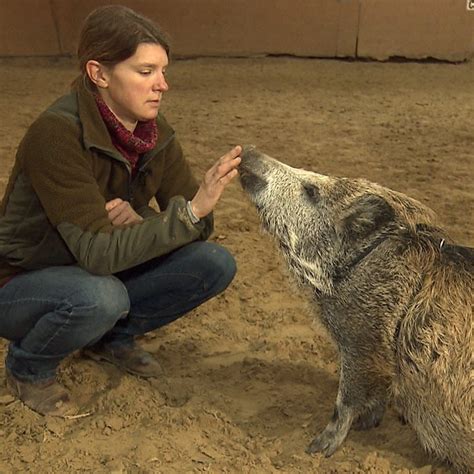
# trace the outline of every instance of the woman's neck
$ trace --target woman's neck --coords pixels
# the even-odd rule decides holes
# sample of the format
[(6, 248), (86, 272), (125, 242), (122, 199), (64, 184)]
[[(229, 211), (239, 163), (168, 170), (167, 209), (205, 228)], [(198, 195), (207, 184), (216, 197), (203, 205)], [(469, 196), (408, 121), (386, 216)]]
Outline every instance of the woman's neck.
[(137, 125), (138, 121), (129, 120), (120, 116), (114, 109), (114, 102), (106, 92), (102, 89), (98, 89), (98, 93), (110, 110), (121, 124), (128, 130), (132, 133), (134, 132)]

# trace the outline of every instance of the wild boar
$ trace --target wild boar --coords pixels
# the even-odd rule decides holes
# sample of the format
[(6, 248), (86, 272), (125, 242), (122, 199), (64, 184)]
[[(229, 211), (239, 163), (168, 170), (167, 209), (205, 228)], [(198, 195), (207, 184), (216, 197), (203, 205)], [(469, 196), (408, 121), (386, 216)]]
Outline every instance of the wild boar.
[(274, 237), (292, 275), (318, 309), (317, 313), (337, 344), (340, 354), (340, 381), (333, 417), (325, 428), (308, 446), (308, 453), (321, 452), (329, 457), (342, 444), (351, 427), (367, 429), (380, 424), (387, 404), (390, 400), (416, 432), (423, 447), (461, 472), (474, 472), (474, 457), (472, 417), (472, 321), (474, 249), (454, 245), (436, 223), (433, 211), (414, 199), (366, 180), (328, 176), (290, 167), (258, 151), (255, 147), (246, 146), (241, 154), (242, 160), (239, 169), (241, 184), (256, 207), (264, 229)]

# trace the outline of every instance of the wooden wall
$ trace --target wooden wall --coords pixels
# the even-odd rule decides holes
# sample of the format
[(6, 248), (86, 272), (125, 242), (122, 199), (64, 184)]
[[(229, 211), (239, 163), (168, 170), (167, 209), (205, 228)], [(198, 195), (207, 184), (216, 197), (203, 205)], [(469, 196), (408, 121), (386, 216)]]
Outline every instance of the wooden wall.
[(261, 54), (284, 54), (321, 57), (358, 57), (384, 60), (394, 56), (419, 59), (429, 57), (453, 61), (461, 61), (474, 56), (474, 12), (467, 9), (468, 0), (224, 0), (125, 0), (113, 2), (101, 0), (0, 0), (0, 56), (74, 55), (81, 21), (95, 7), (110, 3), (120, 3), (131, 7), (157, 21), (172, 38), (173, 51), (176, 56), (243, 56)]

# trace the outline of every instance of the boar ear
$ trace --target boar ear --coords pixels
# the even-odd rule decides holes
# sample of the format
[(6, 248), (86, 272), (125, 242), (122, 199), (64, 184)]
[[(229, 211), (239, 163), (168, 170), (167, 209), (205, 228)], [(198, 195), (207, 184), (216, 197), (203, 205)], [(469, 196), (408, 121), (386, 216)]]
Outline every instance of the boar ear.
[(343, 236), (361, 238), (369, 235), (379, 229), (393, 220), (395, 215), (393, 209), (386, 200), (379, 196), (370, 194), (366, 194), (355, 200), (347, 210), (345, 215), (342, 220), (342, 226)]

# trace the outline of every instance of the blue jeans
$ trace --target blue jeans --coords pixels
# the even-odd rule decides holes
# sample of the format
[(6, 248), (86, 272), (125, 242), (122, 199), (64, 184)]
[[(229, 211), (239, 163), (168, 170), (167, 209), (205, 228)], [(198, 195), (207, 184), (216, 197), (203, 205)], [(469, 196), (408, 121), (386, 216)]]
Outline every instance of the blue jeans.
[(134, 336), (143, 334), (170, 323), (224, 290), (232, 280), (236, 271), (235, 261), (229, 252), (218, 244), (198, 241), (185, 246), (171, 253), (125, 271), (109, 276), (96, 276), (76, 266), (59, 266), (19, 274), (0, 289), (0, 336), (11, 341), (6, 360), (6, 367), (16, 377), (25, 381), (36, 381), (54, 377), (59, 363), (72, 352), (99, 341), (112, 345), (133, 344)]

